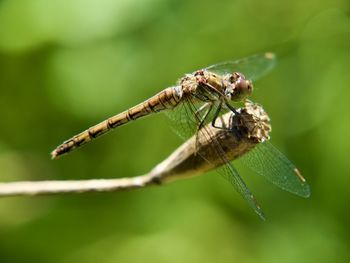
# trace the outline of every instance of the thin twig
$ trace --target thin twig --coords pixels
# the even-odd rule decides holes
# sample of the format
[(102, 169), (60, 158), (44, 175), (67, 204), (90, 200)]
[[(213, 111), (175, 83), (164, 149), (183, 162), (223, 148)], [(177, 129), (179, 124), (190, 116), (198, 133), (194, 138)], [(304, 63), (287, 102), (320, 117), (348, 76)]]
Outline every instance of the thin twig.
[(156, 180), (149, 174), (130, 178), (110, 179), (102, 179), (80, 180), (69, 180), (65, 181), (61, 180), (53, 181), (27, 181), (4, 183), (0, 183), (0, 196), (32, 195), (55, 194), (73, 193), (96, 192), (103, 192), (124, 190), (144, 187), (150, 185), (155, 184)]
[(53, 181), (25, 181), (4, 183), (0, 183), (0, 197), (24, 195), (61, 194), (72, 193), (97, 192), (117, 191), (133, 189), (170, 182), (175, 180), (187, 178), (196, 175), (202, 174), (223, 164), (225, 158), (218, 157), (215, 151), (213, 151), (211, 138), (215, 138), (223, 147), (227, 159), (234, 160), (252, 149), (260, 142), (268, 139), (268, 133), (270, 130), (269, 119), (267, 115), (259, 105), (247, 102), (244, 108), (238, 110), (236, 115), (232, 117), (231, 113), (224, 114), (217, 124), (220, 127), (230, 127), (230, 131), (223, 129), (217, 129), (209, 125), (205, 127), (209, 136), (197, 138), (194, 136), (188, 140), (172, 153), (169, 157), (159, 164), (147, 174), (130, 178), (110, 179), (104, 179)]

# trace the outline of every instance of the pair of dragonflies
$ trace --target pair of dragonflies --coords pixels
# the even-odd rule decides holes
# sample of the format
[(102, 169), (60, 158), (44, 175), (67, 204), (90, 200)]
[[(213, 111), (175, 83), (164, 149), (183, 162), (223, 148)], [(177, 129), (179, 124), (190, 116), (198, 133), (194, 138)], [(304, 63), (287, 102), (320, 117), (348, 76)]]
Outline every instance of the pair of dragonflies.
[[(272, 53), (264, 53), (241, 59), (213, 65), (186, 75), (178, 81), (177, 85), (165, 89), (147, 100), (96, 125), (74, 136), (57, 147), (51, 154), (53, 159), (69, 152), (116, 128), (133, 120), (159, 112), (166, 111), (175, 125), (177, 133), (183, 138), (187, 138), (193, 135), (200, 136), (211, 136), (205, 130), (208, 124), (217, 129), (229, 129), (217, 124), (220, 117), (225, 113), (237, 114), (237, 108), (232, 103), (244, 102), (253, 93), (253, 86), (252, 82), (264, 75), (274, 67), (276, 56)], [(308, 197), (310, 193), (310, 188), (296, 167), (279, 151), (267, 141), (258, 144), (253, 150), (241, 158), (251, 168), (282, 189), (303, 197)], [(211, 142), (211, 146), (217, 157), (221, 159), (224, 169), (217, 170), (231, 182), (236, 189), (260, 217), (264, 218), (263, 212), (231, 161), (225, 155), (222, 145), (214, 138), (208, 138)]]

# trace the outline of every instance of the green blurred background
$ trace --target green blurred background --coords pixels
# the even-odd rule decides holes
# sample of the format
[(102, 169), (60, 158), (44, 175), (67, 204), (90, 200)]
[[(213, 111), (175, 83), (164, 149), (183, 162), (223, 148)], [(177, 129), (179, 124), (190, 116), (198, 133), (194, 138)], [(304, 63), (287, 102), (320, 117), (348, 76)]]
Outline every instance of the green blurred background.
[(243, 57), (259, 52), (272, 51), (278, 53), (278, 63), (274, 71), (256, 83), (253, 99), (262, 104), (273, 120), (272, 142), (298, 166), (312, 187), (312, 198), (303, 199), (282, 191), (246, 169), (239, 170), (260, 202), (267, 216), (267, 221), (263, 223), (227, 182), (214, 173), (162, 186), (127, 192), (58, 196), (0, 198), (0, 262), (9, 262), (297, 262), (350, 262), (349, 164), (350, 42), (350, 4), (348, 0), (269, 1), (101, 0), (31, 0), (2, 0), (0, 6), (0, 181), (130, 177), (147, 172), (176, 148), (182, 142), (171, 130), (164, 114), (141, 120), (121, 128), (88, 146), (57, 161), (50, 161), (49, 152), (65, 139), (95, 123), (143, 100), (175, 82), (183, 74), (217, 62)]

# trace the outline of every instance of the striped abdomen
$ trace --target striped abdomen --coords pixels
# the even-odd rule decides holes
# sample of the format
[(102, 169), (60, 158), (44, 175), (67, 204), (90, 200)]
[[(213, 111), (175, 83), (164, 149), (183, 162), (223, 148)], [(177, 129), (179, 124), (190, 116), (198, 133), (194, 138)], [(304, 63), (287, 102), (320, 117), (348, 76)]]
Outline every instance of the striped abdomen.
[(172, 109), (180, 103), (182, 96), (182, 91), (180, 87), (171, 87), (164, 90), (147, 100), (123, 112), (111, 117), (104, 121), (86, 130), (66, 141), (62, 144), (57, 147), (51, 154), (52, 158), (54, 159), (63, 154), (65, 154), (87, 143), (93, 139), (98, 137), (117, 127), (139, 118), (145, 116), (168, 109)]

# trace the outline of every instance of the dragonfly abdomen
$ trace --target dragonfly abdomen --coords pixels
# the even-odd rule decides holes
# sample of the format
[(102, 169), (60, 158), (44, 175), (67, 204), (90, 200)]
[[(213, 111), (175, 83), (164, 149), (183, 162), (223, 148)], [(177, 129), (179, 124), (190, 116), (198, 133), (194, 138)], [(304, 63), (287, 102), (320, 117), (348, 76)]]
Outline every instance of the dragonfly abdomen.
[(182, 96), (182, 90), (178, 87), (172, 87), (163, 90), (149, 99), (125, 111), (107, 119), (104, 121), (74, 136), (57, 147), (51, 154), (52, 158), (54, 159), (61, 155), (68, 153), (75, 149), (104, 134), (115, 128), (144, 116), (159, 112), (168, 109), (172, 109), (178, 105), (181, 100)]

